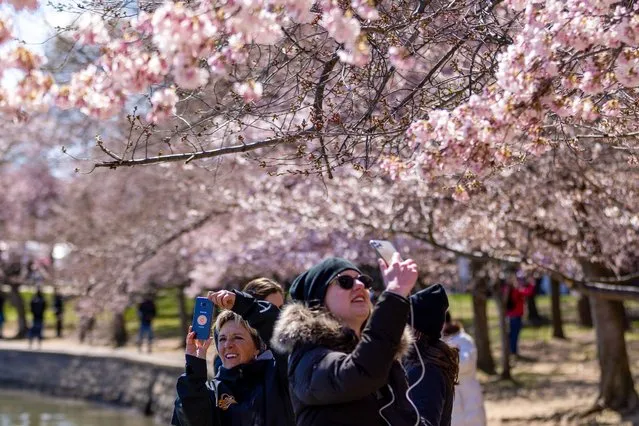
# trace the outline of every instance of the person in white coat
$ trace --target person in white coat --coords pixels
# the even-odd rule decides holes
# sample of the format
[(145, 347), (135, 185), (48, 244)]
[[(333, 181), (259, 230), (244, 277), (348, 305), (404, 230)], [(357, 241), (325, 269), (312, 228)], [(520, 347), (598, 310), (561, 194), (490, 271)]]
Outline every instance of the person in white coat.
[(465, 332), (460, 322), (451, 320), (450, 314), (447, 311), (446, 320), (443, 330), (443, 337), (445, 342), (450, 345), (459, 349), (459, 374), (458, 378), (459, 382), (455, 389), (455, 396), (453, 406), (451, 426), (486, 426), (486, 417), (481, 386), (476, 377), (477, 351), (473, 338)]

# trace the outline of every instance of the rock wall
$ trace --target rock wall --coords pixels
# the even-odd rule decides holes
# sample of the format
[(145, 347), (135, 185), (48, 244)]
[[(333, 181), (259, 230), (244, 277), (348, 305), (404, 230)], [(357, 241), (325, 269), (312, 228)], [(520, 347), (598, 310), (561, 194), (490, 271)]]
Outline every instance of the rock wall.
[(14, 350), (0, 350), (0, 386), (8, 388), (39, 391), (50, 395), (95, 401), (136, 408), (141, 412), (156, 417), (158, 421), (168, 425), (170, 420), (176, 393), (175, 386), (177, 378), (183, 372), (183, 368), (158, 365), (123, 358)]

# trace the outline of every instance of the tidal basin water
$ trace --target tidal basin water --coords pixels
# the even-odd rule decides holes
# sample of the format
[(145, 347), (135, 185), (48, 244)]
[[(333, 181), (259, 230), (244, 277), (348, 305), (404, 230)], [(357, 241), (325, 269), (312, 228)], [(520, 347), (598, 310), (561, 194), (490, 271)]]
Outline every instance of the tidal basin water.
[(155, 425), (152, 419), (144, 416), (130, 409), (125, 409), (86, 402), (48, 397), (37, 393), (19, 392), (0, 389), (0, 426), (147, 426)]

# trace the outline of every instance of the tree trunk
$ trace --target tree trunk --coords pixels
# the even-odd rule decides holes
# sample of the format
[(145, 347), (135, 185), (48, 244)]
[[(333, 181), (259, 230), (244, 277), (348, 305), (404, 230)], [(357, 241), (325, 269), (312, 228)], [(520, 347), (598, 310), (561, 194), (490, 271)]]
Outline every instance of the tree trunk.
[(625, 307), (624, 305), (623, 314), (623, 319), (624, 327), (624, 331), (631, 331), (632, 327), (632, 324), (629, 316)]
[(510, 365), (510, 347), (509, 330), (505, 313), (506, 309), (505, 310), (504, 302), (501, 291), (501, 289), (497, 284), (493, 293), (493, 297), (497, 307), (498, 311), (500, 335), (501, 339), (501, 369), (500, 378), (503, 380), (512, 380)]
[(552, 334), (553, 338), (566, 339), (563, 329), (563, 324), (561, 311), (560, 286), (560, 282), (555, 279), (551, 277), (551, 283), (550, 287), (551, 291), (551, 301), (552, 323)]
[(126, 345), (128, 339), (127, 332), (125, 326), (124, 312), (113, 313), (112, 326), (112, 333), (111, 340), (114, 347), (122, 347)]
[(26, 310), (25, 306), (24, 301), (18, 290), (18, 286), (11, 285), (11, 301), (15, 308), (18, 316), (18, 331), (15, 337), (17, 339), (21, 339), (26, 337), (28, 332), (28, 327), (26, 317)]
[(186, 346), (186, 338), (189, 325), (189, 317), (187, 312), (186, 301), (184, 294), (184, 290), (185, 286), (181, 286), (177, 288), (177, 293), (179, 316), (181, 328), (180, 332), (181, 338), (181, 346), (184, 347)]
[(495, 363), (492, 355), (490, 343), (487, 311), (488, 277), (480, 276), (479, 272), (480, 266), (473, 262), (472, 276), (474, 283), (472, 292), (474, 336), (478, 356), (477, 361), (477, 367), (484, 372), (488, 374), (496, 374)]
[(580, 326), (589, 328), (593, 327), (593, 323), (592, 314), (590, 306), (590, 302), (588, 297), (582, 294), (579, 298), (577, 305), (578, 318), (578, 322)]
[(544, 320), (540, 315), (536, 303), (536, 294), (533, 294), (533, 296), (527, 298), (526, 300), (528, 315), (528, 320), (531, 325), (538, 327), (543, 324)]
[(601, 372), (597, 405), (603, 408), (608, 408), (623, 412), (629, 412), (639, 407), (639, 398), (635, 389), (628, 358), (624, 333), (624, 307), (622, 301), (609, 300), (592, 296), (590, 300), (596, 333), (598, 358)]

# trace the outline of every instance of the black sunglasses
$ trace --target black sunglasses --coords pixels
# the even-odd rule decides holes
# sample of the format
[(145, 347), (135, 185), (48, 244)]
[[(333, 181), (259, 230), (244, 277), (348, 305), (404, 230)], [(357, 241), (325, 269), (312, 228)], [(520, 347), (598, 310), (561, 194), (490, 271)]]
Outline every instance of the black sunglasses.
[(360, 275), (356, 277), (353, 277), (349, 275), (343, 275), (342, 276), (338, 276), (335, 280), (340, 287), (345, 290), (349, 290), (353, 288), (356, 280), (357, 280), (364, 284), (365, 289), (371, 289), (373, 282), (373, 278), (367, 275)]

